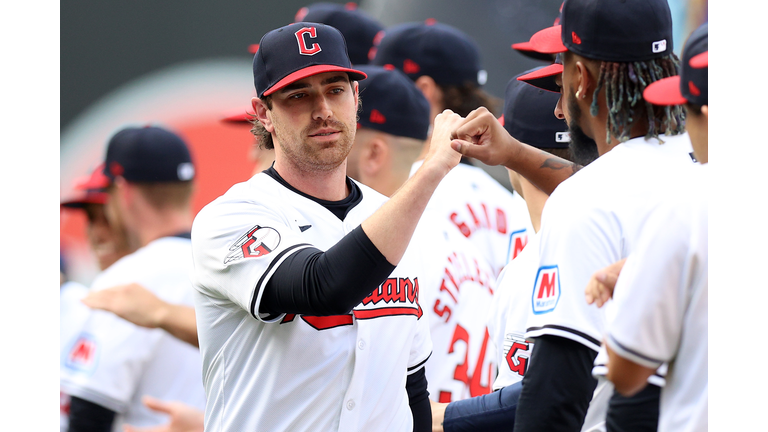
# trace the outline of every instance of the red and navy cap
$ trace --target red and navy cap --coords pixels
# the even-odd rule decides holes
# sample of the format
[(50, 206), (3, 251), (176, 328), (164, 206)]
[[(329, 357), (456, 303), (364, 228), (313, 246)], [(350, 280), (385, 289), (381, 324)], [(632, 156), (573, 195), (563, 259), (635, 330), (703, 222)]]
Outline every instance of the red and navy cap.
[(503, 127), (517, 140), (538, 148), (544, 149), (567, 148), (570, 142), (570, 137), (566, 122), (554, 116), (554, 110), (558, 102), (559, 95), (527, 84), (519, 79), (520, 76), (533, 73), (543, 67), (539, 67), (525, 72), (511, 79), (506, 87), (503, 114)]
[(296, 14), (294, 22), (312, 22), (326, 24), (339, 30), (346, 40), (349, 59), (353, 65), (360, 65), (369, 63), (369, 52), (373, 46), (376, 35), (385, 27), (372, 17), (357, 8), (357, 4), (350, 2), (343, 5), (335, 3), (320, 2), (301, 8)]
[(369, 77), (360, 83), (359, 90), (360, 98), (364, 101), (358, 122), (360, 126), (384, 132), (391, 135), (426, 140), (430, 125), (430, 106), (426, 98), (410, 79), (397, 69), (371, 65), (364, 65), (359, 68)]
[(104, 174), (112, 181), (119, 176), (130, 182), (182, 182), (194, 180), (195, 170), (188, 146), (179, 136), (172, 132), (156, 126), (130, 127), (121, 130), (112, 136), (108, 144), (105, 161)]
[(288, 85), (313, 75), (328, 72), (346, 72), (352, 80), (359, 81), (366, 78), (365, 74), (351, 67), (344, 38), (338, 29), (321, 23), (298, 22), (271, 31), (262, 37), (253, 61), (253, 69), (255, 89), (259, 98), (270, 95)]
[(77, 179), (74, 186), (76, 195), (60, 203), (61, 207), (79, 209), (88, 204), (105, 204), (108, 198), (105, 188), (109, 185), (109, 180), (103, 173), (104, 163), (94, 169), (88, 177)]
[(651, 84), (644, 90), (643, 97), (646, 101), (656, 105), (679, 105), (688, 103), (698, 106), (708, 105), (708, 24), (705, 23), (694, 31), (689, 37), (683, 49), (679, 76), (665, 78)]
[(462, 85), (468, 82), (480, 86), (484, 85), (487, 79), (487, 73), (481, 67), (479, 46), (467, 35), (457, 28), (428, 19), (426, 22), (415, 22), (400, 24), (384, 30), (384, 34), (379, 43), (375, 48), (376, 52), (371, 64), (381, 66), (392, 65), (403, 72), (414, 81), (424, 75), (431, 77), (437, 83), (443, 85)]
[(558, 58), (556, 62), (550, 65), (530, 70), (516, 77), (517, 80), (525, 82), (531, 86), (551, 92), (560, 93), (560, 89), (555, 80), (556, 76), (562, 73), (563, 67)]
[(569, 51), (589, 59), (612, 62), (622, 62), (645, 61), (666, 56), (673, 52), (673, 38), (671, 13), (667, 0), (567, 0), (564, 4), (559, 25), (542, 30), (532, 36), (530, 42), (532, 48), (539, 52), (553, 54)]

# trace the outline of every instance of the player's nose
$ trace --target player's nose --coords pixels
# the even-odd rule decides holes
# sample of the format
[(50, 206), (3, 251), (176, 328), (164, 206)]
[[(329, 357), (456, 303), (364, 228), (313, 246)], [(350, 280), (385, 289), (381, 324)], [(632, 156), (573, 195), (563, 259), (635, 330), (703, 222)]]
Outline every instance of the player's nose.
[(319, 96), (315, 99), (315, 103), (313, 113), (313, 118), (320, 120), (325, 120), (331, 118), (333, 114), (328, 99), (324, 96)]
[(562, 107), (562, 103), (563, 99), (562, 94), (562, 92), (555, 107), (554, 112), (555, 117), (561, 120), (565, 119), (564, 113)]

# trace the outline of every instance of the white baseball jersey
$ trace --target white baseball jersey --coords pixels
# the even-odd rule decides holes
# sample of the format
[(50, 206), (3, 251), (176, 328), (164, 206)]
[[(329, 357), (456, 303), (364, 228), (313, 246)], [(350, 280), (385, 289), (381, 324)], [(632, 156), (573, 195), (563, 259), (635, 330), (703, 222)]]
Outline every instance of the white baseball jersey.
[[(61, 371), (61, 385), (64, 392), (92, 402), (114, 411), (118, 414), (114, 423), (113, 431), (122, 431), (123, 423), (143, 427), (167, 423), (167, 416), (150, 411), (141, 402), (141, 396), (148, 395), (164, 400), (180, 401), (202, 410), (206, 404), (202, 382), (200, 353), (196, 348), (159, 329), (149, 329), (137, 326), (105, 311), (92, 310), (76, 339), (65, 348), (67, 352)], [(91, 286), (92, 291), (129, 283), (139, 283), (168, 303), (192, 305), (193, 290), (190, 282), (191, 262), (191, 243), (189, 239), (174, 237), (166, 237), (156, 240), (119, 260), (98, 275)]]
[[(547, 200), (542, 215), (539, 249), (539, 264), (531, 290), (530, 307), (525, 336), (529, 340), (545, 334), (567, 338), (598, 351), (606, 328), (606, 306), (600, 308), (586, 303), (584, 291), (593, 273), (625, 257), (633, 250), (640, 236), (643, 224), (659, 194), (693, 163), (690, 154), (692, 150), (687, 134), (675, 136), (663, 136), (663, 145), (656, 139), (635, 138), (615, 147), (559, 185)], [(599, 425), (604, 420), (608, 402), (613, 392), (612, 384), (600, 377), (584, 423)]]
[[(90, 292), (87, 287), (79, 283), (72, 281), (67, 281), (60, 288), (60, 365), (63, 367), (66, 357), (69, 352), (68, 349), (73, 343), (87, 319), (91, 310), (80, 301)], [(69, 420), (70, 396), (63, 391), (60, 391), (60, 428), (61, 432), (65, 432), (68, 430)]]
[(686, 186), (678, 189), (662, 204), (657, 207), (644, 228), (645, 234), (627, 260), (614, 291), (614, 304), (617, 314), (609, 321), (606, 342), (617, 354), (645, 367), (655, 368), (665, 361), (670, 364), (666, 384), (661, 393), (659, 432), (708, 430), (708, 198), (711, 193), (708, 183), (708, 166), (696, 166)]
[(676, 182), (681, 170), (692, 166), (690, 141), (687, 134), (674, 136), (663, 136), (663, 145), (656, 139), (635, 138), (615, 147), (559, 185), (551, 195), (544, 207), (540, 232), (539, 265), (533, 288), (526, 338), (533, 338), (543, 335), (561, 336), (579, 342), (598, 352), (605, 329), (605, 308), (587, 304), (583, 293), (593, 273), (628, 256), (640, 237), (642, 226), (663, 190)]
[(413, 421), (405, 386), (407, 375), (421, 369), (432, 351), (428, 323), (419, 303), (419, 289), (424, 277), (430, 278), (422, 269), (431, 250), (412, 242), (399, 264), (387, 279), (348, 314), (322, 317), (287, 314), (268, 316), (258, 312), (264, 287), (283, 260), (297, 251), (310, 246), (323, 250), (330, 248), (382, 205), (388, 198), (359, 183), (363, 200), (350, 209), (342, 221), (319, 203), (285, 186), (264, 172), (234, 186), (200, 211), (193, 225), (195, 304), (201, 352), (203, 356), (203, 376), (208, 399), (205, 415), (206, 431), (371, 431), (412, 430)]
[[(520, 253), (527, 243), (528, 237), (533, 231), (526, 203), (519, 194), (510, 192), (481, 168), (464, 163), (460, 163), (448, 173), (440, 183), (430, 200), (429, 205), (451, 222), (468, 238), (473, 242), (491, 265), (497, 278), (505, 265)], [(411, 167), (412, 176), (424, 161), (418, 161)]]
[[(530, 356), (535, 343), (525, 338), (526, 326), (531, 307), (533, 284), (539, 265), (538, 249), (540, 237), (538, 233), (530, 237), (529, 244), (502, 272), (498, 281), (496, 295), (494, 302), (495, 309), (489, 320), (489, 330), (492, 330), (492, 338), (497, 344), (499, 373), (493, 385), (494, 391), (521, 381), (530, 363)], [(606, 430), (605, 417), (609, 400), (613, 392), (613, 386), (608, 380), (599, 380), (590, 403), (581, 432), (602, 432)]]
[(428, 245), (430, 250), (425, 257), (428, 261), (430, 271), (435, 273), (432, 284), (420, 283), (420, 300), (430, 324), (433, 352), (426, 364), (426, 374), (430, 399), (437, 402), (449, 402), (490, 393), (497, 367), (495, 349), (490, 339), (485, 320), (489, 312), (496, 284), (492, 269), (475, 245), (439, 215), (427, 210), (422, 217), (412, 241)]

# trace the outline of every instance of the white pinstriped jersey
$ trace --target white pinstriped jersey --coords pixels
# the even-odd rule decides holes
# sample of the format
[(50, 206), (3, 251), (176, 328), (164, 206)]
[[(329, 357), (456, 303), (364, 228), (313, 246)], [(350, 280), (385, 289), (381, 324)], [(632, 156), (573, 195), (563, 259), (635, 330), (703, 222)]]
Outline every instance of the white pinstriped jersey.
[(430, 271), (435, 273), (432, 284), (421, 283), (420, 300), (430, 324), (430, 332), (433, 344), (433, 353), (425, 366), (430, 399), (437, 402), (449, 402), (489, 393), (497, 367), (494, 345), (490, 341), (485, 320), (489, 311), (496, 284), (491, 267), (472, 242), (467, 239), (451, 224), (443, 220), (438, 214), (427, 210), (422, 217), (412, 241), (429, 245), (428, 261)]
[(645, 367), (656, 368), (662, 363), (670, 364), (666, 382), (661, 394), (659, 432), (708, 430), (708, 203), (711, 190), (708, 184), (708, 167), (704, 165), (690, 170), (691, 174), (663, 203), (656, 207), (645, 226), (645, 234), (627, 260), (614, 290), (614, 306), (617, 312), (608, 323), (607, 344), (619, 355)]
[[(157, 426), (167, 422), (167, 416), (150, 410), (141, 403), (141, 396), (148, 395), (164, 400), (176, 400), (200, 409), (205, 407), (205, 398), (201, 375), (201, 360), (199, 351), (194, 347), (177, 339), (161, 329), (150, 329), (137, 326), (111, 313), (99, 310), (91, 310), (85, 323), (75, 339), (66, 348), (66, 353), (61, 370), (61, 386), (63, 391), (115, 411), (118, 415), (113, 425), (113, 431), (123, 431), (122, 424), (129, 424), (140, 427)], [(117, 261), (97, 276), (92, 285), (92, 291), (130, 283), (139, 283), (166, 302), (192, 306), (193, 289), (189, 279), (192, 266), (190, 239), (175, 237), (165, 237), (156, 240)]]
[[(526, 203), (517, 193), (510, 192), (481, 168), (464, 163), (460, 163), (448, 173), (438, 186), (429, 202), (429, 206), (453, 224), (468, 238), (472, 241), (491, 265), (496, 278), (505, 265), (520, 253), (527, 243), (528, 237), (533, 231)], [(423, 161), (418, 161), (411, 167), (411, 176), (420, 167)]]
[(284, 186), (264, 172), (238, 184), (200, 211), (193, 225), (195, 304), (203, 366), (203, 377), (208, 399), (205, 416), (206, 431), (252, 430), (331, 431), (365, 430), (370, 431), (411, 430), (413, 421), (405, 386), (407, 375), (421, 369), (432, 351), (428, 325), (419, 302), (419, 287), (431, 277), (423, 270), (429, 250), (412, 241), (400, 263), (385, 281), (348, 314), (326, 317), (285, 314), (270, 316), (258, 312), (264, 287), (280, 263), (291, 254), (310, 245), (321, 250), (327, 250), (354, 229), (385, 202), (386, 197), (359, 183), (363, 198), (341, 220), (320, 204)]

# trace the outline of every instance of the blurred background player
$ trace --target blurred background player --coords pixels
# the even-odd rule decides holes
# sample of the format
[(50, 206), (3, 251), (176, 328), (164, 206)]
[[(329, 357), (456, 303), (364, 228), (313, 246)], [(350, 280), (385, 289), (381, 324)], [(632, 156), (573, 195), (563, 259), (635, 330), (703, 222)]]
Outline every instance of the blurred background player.
[[(619, 277), (606, 286), (594, 277), (587, 288), (587, 302), (602, 306), (612, 294), (615, 299), (605, 341), (609, 357), (608, 376), (620, 393), (630, 396), (643, 388), (647, 380), (663, 362), (670, 365), (666, 384), (662, 390), (659, 431), (683, 431), (708, 430), (708, 203), (710, 192), (708, 168), (696, 166), (677, 184), (673, 184), (664, 192), (665, 200), (657, 206), (646, 224), (644, 236), (623, 266)], [(692, 33), (683, 50), (680, 76), (667, 78), (653, 83), (643, 93), (647, 101), (660, 106), (685, 105), (687, 113), (686, 129), (690, 136), (696, 159), (705, 165), (708, 161), (708, 25), (704, 24)]]
[[(605, 316), (595, 308), (588, 308), (580, 295), (593, 272), (626, 256), (638, 238), (642, 220), (658, 191), (683, 167), (690, 165), (690, 143), (682, 131), (682, 112), (678, 109), (666, 110), (654, 109), (641, 98), (647, 84), (664, 77), (676, 75), (676, 58), (672, 52), (671, 16), (666, 1), (637, 4), (601, 2), (599, 6), (579, 0), (570, 0), (564, 4), (560, 26), (543, 30), (532, 37), (531, 42), (538, 51), (562, 54), (562, 94), (555, 114), (568, 122), (572, 147), (594, 145), (583, 137), (593, 139), (600, 158), (557, 187), (547, 202), (542, 217), (539, 264), (526, 335), (535, 342), (532, 360), (524, 379), (515, 424), (515, 431), (542, 430), (580, 430), (597, 384), (590, 372), (604, 330)], [(606, 421), (610, 431), (612, 411), (619, 420), (621, 410), (645, 413), (632, 427), (636, 430), (655, 430), (658, 408), (658, 387), (649, 386), (647, 392), (609, 408)], [(470, 117), (454, 135), (502, 150), (508, 142), (485, 114)], [(602, 35), (616, 23), (621, 23), (623, 39), (610, 44)], [(456, 141), (456, 148), (475, 150), (472, 143)], [(654, 166), (654, 176), (647, 176), (646, 166)]]
[[(420, 279), (419, 300), (429, 320), (433, 348), (432, 354), (426, 364), (426, 373), (430, 400), (448, 402), (488, 393), (493, 378), (496, 374), (496, 362), (486, 329), (485, 321), (495, 287), (495, 279), (491, 267), (473, 244), (440, 215), (426, 210), (411, 242), (429, 244), (430, 252), (422, 258), (432, 277)], [(391, 196), (408, 179), (411, 165), (419, 157), (426, 140), (430, 123), (429, 106), (424, 96), (406, 76), (397, 70), (368, 65), (358, 67), (369, 77), (360, 83), (360, 95), (364, 100), (353, 147), (348, 157), (347, 171), (349, 176), (387, 196)]]
[[(91, 291), (132, 283), (139, 283), (167, 302), (192, 305), (192, 289), (189, 278), (191, 268), (189, 231), (192, 219), (190, 200), (193, 188), (194, 167), (187, 145), (178, 135), (161, 128), (148, 126), (121, 130), (112, 136), (107, 147), (105, 166), (109, 196), (106, 213), (109, 223), (124, 226), (129, 247), (137, 249), (99, 274), (92, 284)], [(124, 422), (145, 427), (165, 422), (165, 416), (148, 410), (140, 401), (143, 395), (180, 401), (200, 409), (204, 408), (205, 398), (200, 376), (201, 363), (198, 350), (161, 330), (141, 328), (103, 311), (93, 310), (64, 361), (61, 377), (62, 389), (71, 395), (69, 431), (102, 431), (119, 430)]]
[[(375, 50), (372, 64), (384, 67), (396, 68), (412, 79), (430, 103), (432, 118), (445, 108), (464, 116), (482, 105), (493, 110), (499, 102), (482, 89), (487, 77), (481, 66), (478, 46), (464, 33), (449, 25), (428, 20), (424, 23), (418, 22), (401, 24), (386, 29)], [(450, 173), (438, 188), (430, 203), (436, 212), (441, 213), (472, 241), (491, 264), (495, 275), (522, 250), (532, 229), (524, 200), (517, 194), (508, 190), (481, 168), (474, 166), (469, 159), (462, 158), (462, 163)], [(420, 160), (413, 164), (412, 173), (421, 165)], [(425, 146), (422, 155), (429, 149)]]
[[(105, 206), (108, 196), (102, 186), (107, 182), (103, 172), (103, 165), (98, 165), (87, 178), (78, 180), (74, 187), (77, 194), (61, 202), (61, 210), (66, 211), (83, 211), (87, 217), (86, 232), (91, 250), (96, 257), (99, 270), (103, 271), (119, 259), (132, 252), (128, 246), (125, 231), (121, 226), (110, 224), (105, 215)], [(89, 292), (88, 287), (73, 281), (65, 281), (60, 287), (60, 336), (61, 362), (62, 366), (89, 314), (88, 308), (80, 302)], [(62, 432), (68, 430), (70, 403), (70, 396), (62, 391), (60, 395), (60, 420)]]

